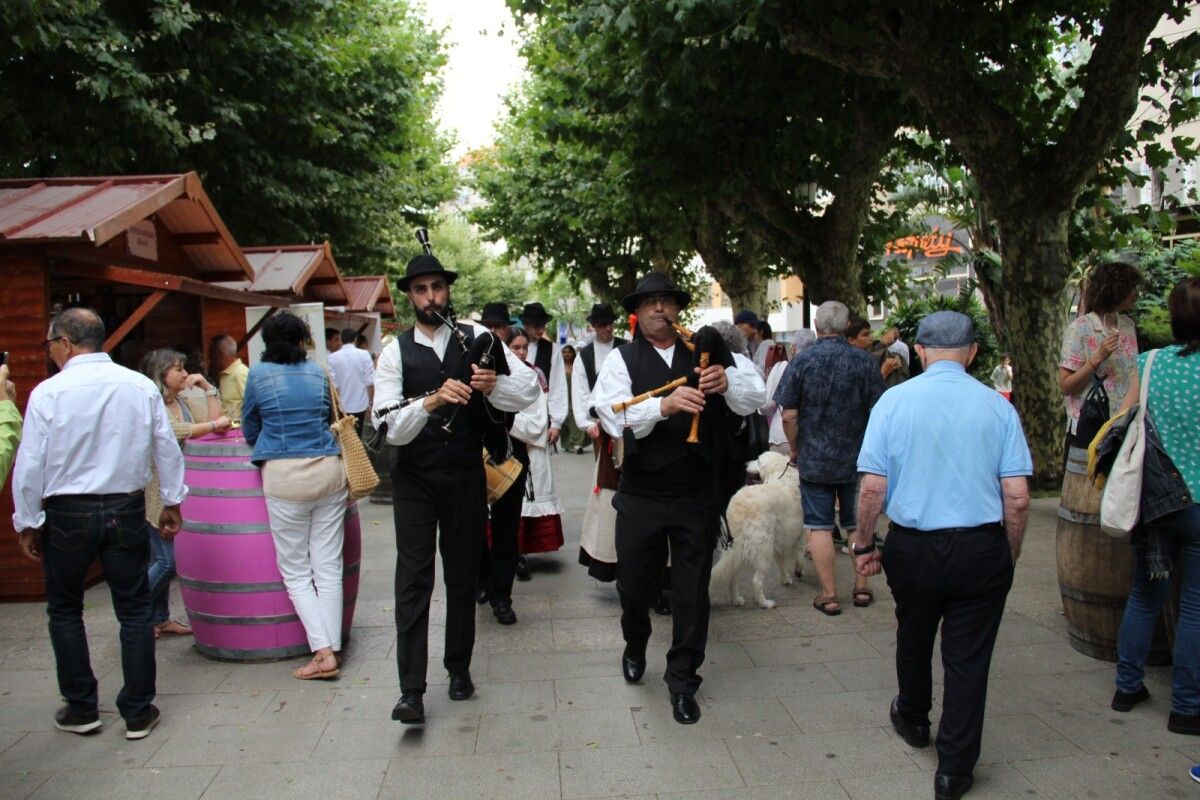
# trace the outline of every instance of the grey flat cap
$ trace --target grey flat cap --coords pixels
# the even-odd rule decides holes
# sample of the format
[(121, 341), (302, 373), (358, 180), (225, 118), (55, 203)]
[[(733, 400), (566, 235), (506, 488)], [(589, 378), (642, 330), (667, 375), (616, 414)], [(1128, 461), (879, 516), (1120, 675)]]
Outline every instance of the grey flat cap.
[(954, 348), (965, 347), (975, 343), (975, 333), (972, 321), (968, 316), (958, 312), (945, 310), (932, 313), (921, 320), (917, 329), (916, 343), (927, 347), (938, 348)]

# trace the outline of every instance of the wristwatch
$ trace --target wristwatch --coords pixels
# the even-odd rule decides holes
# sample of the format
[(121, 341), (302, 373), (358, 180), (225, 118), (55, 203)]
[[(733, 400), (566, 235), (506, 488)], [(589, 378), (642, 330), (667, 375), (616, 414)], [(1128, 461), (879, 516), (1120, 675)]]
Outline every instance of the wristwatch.
[(865, 547), (861, 548), (854, 546), (851, 547), (852, 553), (856, 556), (866, 555), (876, 550), (876, 545), (873, 541)]

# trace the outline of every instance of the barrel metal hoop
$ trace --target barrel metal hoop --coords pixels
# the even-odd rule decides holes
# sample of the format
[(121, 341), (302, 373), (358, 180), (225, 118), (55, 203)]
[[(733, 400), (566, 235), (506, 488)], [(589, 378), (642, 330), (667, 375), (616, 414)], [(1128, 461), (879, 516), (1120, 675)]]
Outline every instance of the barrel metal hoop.
[(205, 523), (190, 521), (185, 518), (181, 532), (190, 533), (235, 534), (258, 534), (271, 533), (270, 524), (248, 524)]
[(240, 649), (216, 647), (196, 642), (195, 646), (200, 653), (208, 657), (219, 660), (246, 663), (261, 661), (276, 661), (310, 653), (307, 643), (300, 644), (287, 647), (256, 649)]
[(1100, 521), (1100, 514), (1086, 513), (1077, 512), (1059, 505), (1057, 514), (1059, 518), (1074, 523), (1084, 525), (1099, 525)]
[[(222, 582), (206, 581), (189, 578), (179, 574), (177, 578), (182, 585), (194, 590), (212, 593), (250, 593), (276, 591), (286, 591), (286, 586), (282, 581), (274, 582), (248, 583)], [(343, 577), (358, 574), (360, 570), (360, 563), (344, 565)]]
[(258, 468), (249, 462), (243, 461), (231, 461), (227, 462), (207, 461), (199, 459), (188, 458), (184, 458), (185, 468), (200, 471), (221, 471), (244, 472), (259, 472)]
[(1124, 609), (1128, 598), (1090, 592), (1067, 586), (1059, 582), (1060, 592), (1063, 597), (1078, 601), (1090, 605), (1118, 609)]
[(188, 441), (185, 445), (183, 453), (189, 456), (214, 457), (250, 457), (253, 453), (253, 449), (247, 446), (230, 445), (226, 444), (212, 445)]
[(300, 621), (296, 613), (270, 616), (248, 617), (242, 617), (215, 615), (197, 611), (190, 608), (185, 609), (190, 618), (200, 621), (213, 624), (239, 625), (244, 626), (281, 624)]
[(236, 489), (228, 488), (194, 487), (188, 487), (188, 496), (197, 497), (263, 497), (262, 488)]

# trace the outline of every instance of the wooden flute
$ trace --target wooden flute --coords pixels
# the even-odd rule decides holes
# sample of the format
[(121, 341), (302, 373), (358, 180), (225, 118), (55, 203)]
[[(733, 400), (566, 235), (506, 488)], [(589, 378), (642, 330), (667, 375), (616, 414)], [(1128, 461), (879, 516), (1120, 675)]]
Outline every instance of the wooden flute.
[(688, 377), (681, 377), (649, 391), (628, 400), (621, 402), (612, 404), (611, 407), (614, 413), (620, 413), (633, 406), (659, 395), (670, 391), (687, 383)]

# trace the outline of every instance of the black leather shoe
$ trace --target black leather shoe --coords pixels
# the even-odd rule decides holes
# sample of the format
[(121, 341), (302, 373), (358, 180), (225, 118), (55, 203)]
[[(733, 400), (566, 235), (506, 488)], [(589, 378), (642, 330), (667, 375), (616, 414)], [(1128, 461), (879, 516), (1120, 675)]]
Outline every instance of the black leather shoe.
[(460, 674), (451, 674), (449, 678), (448, 697), (454, 701), (463, 701), (468, 699), (474, 694), (474, 686), (468, 671)]
[(895, 696), (892, 702), (890, 710), (890, 717), (894, 730), (906, 743), (915, 748), (923, 748), (928, 746), (930, 742), (930, 726), (926, 724), (912, 723), (904, 720), (900, 714), (898, 705), (899, 697)]
[(412, 691), (407, 691), (402, 693), (401, 697), (392, 710), (391, 719), (406, 724), (424, 724), (425, 718), (422, 693)]
[(504, 599), (499, 599), (493, 603), (492, 611), (498, 623), (502, 625), (511, 625), (517, 623), (517, 617), (512, 607), (511, 601)]
[(621, 659), (622, 672), (624, 679), (627, 683), (634, 684), (638, 683), (643, 677), (646, 666), (646, 660), (644, 654), (640, 656), (632, 656), (627, 648)]
[(699, 706), (692, 695), (671, 693), (673, 716), (676, 722), (685, 725), (694, 724), (700, 719), (701, 713)]
[(1168, 730), (1174, 733), (1185, 735), (1200, 735), (1200, 715), (1187, 715), (1173, 712), (1169, 714), (1168, 726)]
[(518, 581), (526, 582), (531, 580), (530, 571), (526, 560), (523, 556), (518, 559), (515, 576)]
[(1137, 705), (1151, 697), (1147, 689), (1144, 685), (1135, 692), (1131, 693), (1124, 692), (1119, 689), (1115, 691), (1111, 704), (1112, 710), (1120, 712), (1129, 712)]
[(958, 800), (973, 787), (973, 776), (954, 776), (941, 773), (936, 773), (934, 782), (935, 800)]
[(487, 590), (482, 588), (478, 590), (476, 598), (478, 605), (484, 605), (488, 603), (490, 598)]

